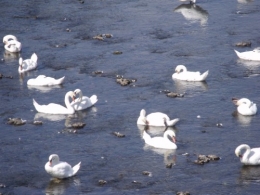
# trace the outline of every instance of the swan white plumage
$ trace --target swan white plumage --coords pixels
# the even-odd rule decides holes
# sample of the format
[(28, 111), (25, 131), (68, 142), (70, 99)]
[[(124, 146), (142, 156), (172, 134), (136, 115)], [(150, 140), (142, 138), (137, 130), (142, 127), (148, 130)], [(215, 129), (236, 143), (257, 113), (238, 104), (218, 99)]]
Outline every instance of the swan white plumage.
[(137, 121), (137, 124), (140, 125), (157, 126), (174, 126), (179, 120), (179, 118), (178, 118), (171, 120), (170, 119), (166, 114), (159, 112), (152, 113), (146, 116), (146, 112), (143, 108), (140, 112), (140, 115)]
[(249, 100), (250, 99), (244, 98), (239, 99), (235, 98), (232, 98), (233, 103), (238, 106), (237, 109), (238, 113), (240, 113), (240, 114), (248, 116), (249, 115), (255, 115), (257, 112), (257, 108), (256, 104)]
[(71, 105), (75, 110), (79, 111), (80, 110), (86, 109), (94, 105), (98, 100), (96, 95), (92, 95), (90, 98), (86, 96), (83, 96), (82, 91), (79, 89), (77, 89), (73, 92), (77, 95), (78, 93), (79, 97), (72, 102), (71, 101)]
[(208, 71), (207, 71), (202, 74), (198, 71), (197, 72), (193, 72), (187, 71), (187, 68), (183, 65), (178, 65), (175, 70), (175, 72), (172, 76), (173, 79), (175, 79), (187, 81), (203, 81), (207, 78), (208, 74)]
[(64, 99), (66, 107), (63, 106), (58, 104), (52, 103), (51, 103), (47, 105), (39, 105), (33, 98), (33, 104), (36, 110), (41, 113), (52, 114), (74, 114), (75, 112), (74, 108), (70, 105), (70, 99), (69, 101), (70, 96), (74, 101), (75, 95), (76, 94), (72, 91), (68, 91), (70, 92), (67, 92)]
[(260, 148), (253, 148), (251, 149), (249, 145), (245, 144), (243, 144), (239, 146), (235, 149), (235, 152), (236, 156), (240, 158), (241, 163), (243, 163), (245, 165), (260, 165)]
[(20, 52), (21, 51), (22, 45), (14, 35), (7, 35), (3, 37), (3, 43), (6, 45), (4, 46), (6, 50), (12, 53)]
[(65, 78), (65, 76), (61, 78), (57, 79), (50, 77), (48, 77), (44, 75), (39, 75), (39, 76), (33, 79), (29, 79), (27, 82), (27, 85), (38, 86), (49, 86), (62, 84)]
[(57, 154), (53, 154), (49, 156), (49, 161), (45, 164), (45, 168), (46, 172), (52, 176), (53, 177), (61, 179), (71, 177), (75, 175), (78, 171), (80, 168), (81, 162), (80, 162), (76, 165), (74, 167), (70, 167), (72, 166), (66, 162), (59, 161), (59, 157)]
[(33, 53), (30, 59), (22, 60), (24, 59), (20, 57), (19, 60), (19, 65), (18, 72), (21, 73), (31, 70), (35, 69), (37, 66), (37, 62), (38, 58), (36, 54), (34, 53)]
[(143, 138), (145, 141), (145, 143), (156, 148), (169, 149), (177, 149), (177, 145), (174, 143), (176, 142), (175, 137), (175, 133), (171, 130), (166, 130), (164, 133), (163, 137), (153, 137), (153, 138), (148, 134), (147, 134), (145, 130), (143, 133)]
[(258, 47), (251, 51), (239, 52), (236, 50), (234, 50), (238, 57), (245, 60), (258, 61), (260, 61), (260, 47)]

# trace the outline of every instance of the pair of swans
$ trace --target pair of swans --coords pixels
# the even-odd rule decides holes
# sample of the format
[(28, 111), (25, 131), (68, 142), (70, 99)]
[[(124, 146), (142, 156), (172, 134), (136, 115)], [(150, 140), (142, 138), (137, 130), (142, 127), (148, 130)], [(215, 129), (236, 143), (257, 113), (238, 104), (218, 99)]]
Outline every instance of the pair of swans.
[(20, 52), (22, 47), (22, 45), (14, 35), (7, 35), (3, 37), (3, 42), (5, 46), (4, 47), (6, 50), (12, 53)]
[[(33, 98), (33, 104), (36, 110), (41, 113), (52, 114), (74, 114), (76, 109), (77, 111), (85, 109), (94, 105), (98, 100), (96, 95), (94, 95), (89, 98), (87, 96), (83, 96), (81, 90), (79, 89), (74, 90), (76, 91), (70, 91), (65, 94), (64, 102), (65, 102), (66, 107), (63, 106), (58, 104), (52, 103), (51, 103), (47, 105), (39, 105)], [(76, 100), (76, 95), (80, 95), (79, 96)], [(73, 101), (71, 103), (70, 101), (70, 97)]]
[(23, 60), (23, 59), (21, 56), (19, 59), (19, 66), (18, 71), (19, 73), (23, 73), (34, 69), (37, 67), (37, 62), (38, 58), (36, 54), (34, 53), (33, 53), (30, 59)]
[(53, 177), (57, 178), (62, 179), (74, 176), (79, 170), (80, 168), (81, 162), (80, 162), (76, 165), (74, 167), (70, 167), (72, 166), (66, 162), (64, 162), (59, 160), (59, 156), (57, 154), (53, 154), (49, 156), (49, 161), (45, 164), (45, 168), (46, 172), (52, 176)]
[(208, 73), (210, 71), (207, 71), (202, 74), (201, 73), (197, 71), (198, 72), (192, 72), (187, 70), (187, 68), (183, 65), (178, 65), (175, 70), (175, 72), (172, 76), (173, 79), (176, 79), (186, 81), (205, 81), (206, 77), (207, 79)]
[(240, 158), (241, 163), (243, 163), (245, 165), (260, 165), (260, 148), (253, 148), (251, 149), (249, 145), (245, 144), (243, 144), (239, 146), (235, 149), (235, 152), (236, 156)]
[(260, 61), (260, 47), (258, 47), (251, 51), (241, 52), (236, 51), (238, 50), (234, 50), (237, 56), (242, 59), (244, 60), (259, 61)]
[(238, 106), (237, 109), (238, 113), (241, 113), (239, 114), (247, 116), (254, 115), (257, 113), (257, 108), (256, 104), (249, 100), (250, 99), (244, 98), (239, 99), (235, 98), (232, 98), (233, 103), (237, 106)]
[(48, 86), (59, 85), (63, 83), (65, 78), (65, 76), (61, 78), (57, 79), (50, 77), (48, 77), (44, 75), (39, 75), (39, 76), (33, 79), (29, 79), (27, 82), (27, 85), (36, 86)]

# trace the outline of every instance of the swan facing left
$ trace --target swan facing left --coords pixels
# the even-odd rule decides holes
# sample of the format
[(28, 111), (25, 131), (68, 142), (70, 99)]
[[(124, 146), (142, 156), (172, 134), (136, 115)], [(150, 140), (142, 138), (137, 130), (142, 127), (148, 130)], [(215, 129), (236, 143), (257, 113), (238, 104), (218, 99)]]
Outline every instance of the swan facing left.
[(77, 90), (74, 90), (75, 95), (79, 95), (79, 97), (72, 102), (71, 101), (71, 105), (76, 111), (77, 109), (77, 111), (86, 109), (94, 105), (98, 100), (96, 95), (92, 95), (90, 98), (86, 96), (83, 96), (82, 91), (79, 89), (75, 89)]
[(75, 93), (72, 91), (68, 91), (70, 92), (67, 92), (64, 99), (66, 107), (63, 106), (58, 104), (52, 103), (51, 103), (47, 105), (39, 105), (33, 98), (33, 104), (36, 110), (41, 113), (52, 114), (74, 114), (75, 112), (74, 108), (70, 105), (70, 101), (69, 98), (72, 98), (73, 101), (75, 98)]
[(243, 163), (245, 165), (260, 165), (260, 148), (253, 148), (251, 149), (249, 145), (245, 144), (241, 144), (243, 145), (239, 145), (235, 150), (235, 152), (236, 156), (240, 158), (241, 163)]
[(233, 103), (237, 106), (238, 106), (237, 109), (238, 113), (239, 113), (246, 116), (255, 115), (257, 112), (257, 108), (256, 104), (249, 100), (250, 99), (244, 98), (239, 99), (235, 98), (232, 98)]
[(65, 76), (61, 78), (57, 79), (50, 77), (48, 77), (44, 75), (39, 75), (39, 76), (33, 79), (29, 79), (27, 82), (27, 85), (36, 86), (47, 86), (58, 85), (62, 84), (65, 78)]
[(45, 164), (45, 168), (46, 172), (52, 176), (52, 177), (62, 179), (74, 176), (78, 171), (80, 168), (81, 162), (80, 162), (76, 165), (74, 167), (70, 167), (72, 166), (66, 162), (61, 161), (60, 162), (59, 157), (57, 154), (53, 154), (49, 156), (49, 161)]
[(36, 54), (34, 53), (33, 53), (30, 59), (22, 60), (24, 59), (20, 57), (19, 60), (19, 66), (18, 71), (19, 73), (23, 73), (34, 69), (37, 67), (37, 62), (38, 58)]
[(260, 47), (258, 47), (251, 51), (239, 52), (236, 50), (234, 50), (237, 55), (240, 59), (247, 60), (256, 61), (260, 61)]
[(3, 42), (5, 46), (4, 46), (6, 50), (12, 53), (20, 52), (22, 47), (22, 45), (14, 35), (7, 35), (3, 37)]
[(199, 71), (195, 72), (188, 71), (186, 67), (183, 65), (179, 65), (175, 68), (175, 72), (172, 76), (173, 79), (176, 79), (186, 81), (203, 81), (207, 78), (208, 74), (209, 71), (207, 71), (202, 74)]

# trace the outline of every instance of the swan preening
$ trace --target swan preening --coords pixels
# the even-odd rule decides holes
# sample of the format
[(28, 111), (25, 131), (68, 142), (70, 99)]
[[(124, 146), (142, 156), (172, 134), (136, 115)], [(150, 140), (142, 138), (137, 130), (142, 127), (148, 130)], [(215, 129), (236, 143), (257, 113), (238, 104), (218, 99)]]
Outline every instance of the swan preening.
[(35, 108), (38, 112), (49, 114), (74, 114), (75, 112), (74, 108), (71, 106), (69, 98), (75, 99), (75, 93), (72, 91), (70, 91), (66, 93), (65, 98), (65, 103), (66, 107), (63, 106), (58, 104), (52, 103), (51, 103), (47, 105), (39, 105), (33, 98), (33, 104)]
[(20, 57), (19, 60), (19, 65), (18, 72), (21, 73), (35, 69), (37, 66), (37, 62), (38, 58), (36, 54), (34, 53), (33, 53), (30, 59), (22, 60), (24, 59)]
[(140, 115), (137, 121), (137, 124), (140, 125), (157, 126), (174, 126), (179, 120), (179, 118), (178, 118), (171, 120), (170, 119), (166, 114), (159, 112), (152, 113), (146, 116), (146, 112), (143, 108), (140, 112)]
[(6, 50), (12, 53), (19, 52), (21, 51), (22, 45), (14, 35), (7, 35), (3, 38), (3, 42), (5, 46), (4, 46)]
[(240, 113), (240, 114), (248, 116), (249, 115), (255, 115), (257, 112), (257, 108), (256, 104), (249, 100), (250, 99), (244, 98), (239, 99), (235, 98), (232, 98), (233, 103), (238, 106), (237, 109), (238, 113)]
[(197, 71), (198, 72), (193, 72), (187, 71), (187, 68), (183, 65), (178, 65), (175, 70), (175, 72), (172, 76), (173, 79), (175, 79), (187, 81), (203, 81), (207, 78), (208, 74), (208, 71), (207, 71), (202, 74), (201, 73)]
[(236, 156), (240, 158), (241, 163), (243, 163), (245, 165), (260, 165), (260, 148), (253, 148), (251, 149), (249, 145), (245, 144), (243, 144), (239, 146), (235, 149), (235, 152)]
[(65, 78), (65, 76), (61, 78), (57, 79), (51, 78), (53, 77), (48, 77), (44, 75), (39, 75), (39, 76), (33, 79), (29, 79), (27, 82), (27, 85), (36, 86), (49, 86), (62, 84)]
[(174, 131), (170, 130), (166, 130), (164, 133), (163, 137), (153, 137), (153, 138), (148, 134), (147, 134), (145, 130), (143, 133), (143, 138), (145, 141), (145, 143), (156, 148), (169, 149), (177, 149), (177, 145), (174, 143), (176, 142), (175, 135)]
[(66, 162), (59, 161), (59, 157), (57, 154), (53, 154), (49, 156), (49, 161), (45, 164), (45, 168), (46, 172), (52, 176), (53, 177), (61, 179), (71, 177), (75, 175), (78, 171), (80, 168), (81, 162), (80, 162), (76, 165), (74, 167), (70, 167), (72, 166)]
[(260, 47), (258, 47), (251, 51), (239, 52), (236, 50), (234, 50), (238, 57), (245, 60), (260, 61)]
[(77, 111), (86, 109), (94, 105), (98, 100), (96, 95), (92, 95), (90, 98), (86, 96), (83, 96), (82, 91), (80, 89), (76, 89), (74, 92), (76, 96), (78, 93), (79, 97), (72, 102), (71, 101), (71, 105), (76, 111), (77, 109)]

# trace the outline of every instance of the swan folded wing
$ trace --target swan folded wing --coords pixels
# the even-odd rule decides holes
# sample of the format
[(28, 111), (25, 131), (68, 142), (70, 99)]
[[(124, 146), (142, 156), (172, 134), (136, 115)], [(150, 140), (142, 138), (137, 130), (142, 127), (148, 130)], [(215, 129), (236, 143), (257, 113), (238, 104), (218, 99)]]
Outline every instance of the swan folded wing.
[(56, 177), (60, 178), (64, 178), (73, 176), (73, 170), (71, 166), (72, 165), (70, 165), (66, 162), (60, 162), (60, 163), (54, 166), (53, 168), (53, 172), (55, 176)]
[(61, 105), (53, 103), (51, 103), (47, 105), (39, 105), (39, 103), (37, 107), (35, 106), (38, 112), (40, 112), (50, 114), (66, 114), (68, 111), (68, 109)]
[(169, 121), (170, 120), (169, 118), (166, 114), (158, 112), (154, 112), (156, 113), (152, 113), (148, 115), (147, 115), (146, 119), (149, 123), (150, 126), (165, 126), (165, 121)]

